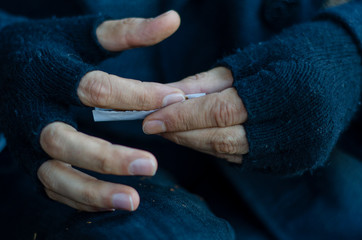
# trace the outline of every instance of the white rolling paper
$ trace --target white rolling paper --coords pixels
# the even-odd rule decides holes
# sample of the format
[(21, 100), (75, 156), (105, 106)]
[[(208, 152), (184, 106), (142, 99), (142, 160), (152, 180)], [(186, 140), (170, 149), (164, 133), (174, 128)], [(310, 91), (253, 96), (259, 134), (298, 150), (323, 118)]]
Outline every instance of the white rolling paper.
[[(114, 121), (138, 120), (139, 120), (143, 119), (150, 114), (158, 110), (159, 109), (147, 111), (118, 111), (110, 109), (106, 109), (96, 108), (91, 112), (93, 113), (93, 117), (95, 122)], [(192, 94), (186, 95), (186, 99), (191, 99), (201, 97), (206, 95), (206, 93), (199, 93), (195, 94)]]

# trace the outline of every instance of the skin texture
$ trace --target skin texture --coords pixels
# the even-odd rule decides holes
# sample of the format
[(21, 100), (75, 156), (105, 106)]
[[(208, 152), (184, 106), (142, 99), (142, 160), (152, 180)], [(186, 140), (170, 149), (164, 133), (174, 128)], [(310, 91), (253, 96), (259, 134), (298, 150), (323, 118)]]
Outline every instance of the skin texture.
[[(247, 119), (247, 113), (241, 100), (236, 91), (232, 86), (233, 80), (231, 72), (225, 68), (220, 67), (185, 79), (179, 82), (165, 85), (156, 83), (141, 82), (136, 80), (123, 78), (99, 71), (88, 72), (82, 79), (79, 85), (78, 94), (80, 101), (87, 106), (125, 110), (147, 110), (165, 107), (159, 111), (149, 116), (144, 120), (143, 129), (146, 134), (158, 134), (174, 142), (224, 159), (228, 161), (242, 164), (242, 155), (248, 153), (248, 145), (245, 135), (245, 131), (242, 125)], [(43, 185), (48, 196), (54, 200), (83, 211), (111, 211), (118, 209), (133, 211), (139, 206), (140, 199), (136, 190), (128, 186), (99, 180), (73, 168), (73, 166), (105, 174), (153, 176), (157, 169), (157, 160), (151, 153), (118, 145), (114, 145), (104, 140), (84, 134), (64, 123), (56, 122), (45, 127), (42, 131), (40, 139), (41, 146), (51, 159), (43, 164), (38, 171), (38, 176)], [(158, 43), (173, 34), (179, 26), (180, 18), (176, 12), (171, 11), (154, 19), (143, 19), (135, 18), (104, 22), (97, 30), (97, 36), (100, 43), (104, 48), (110, 51), (121, 51), (137, 47), (145, 47)], [(185, 94), (200, 93), (208, 93), (205, 97), (185, 101)]]
[(143, 131), (147, 134), (159, 134), (165, 138), (179, 144), (226, 160), (235, 163), (242, 164), (242, 155), (248, 153), (249, 149), (245, 131), (242, 125), (247, 119), (247, 112), (236, 90), (232, 87), (233, 79), (231, 71), (223, 67), (219, 67), (211, 70), (185, 79), (176, 83), (168, 84), (182, 90), (187, 94), (203, 92), (208, 94), (206, 96), (174, 104), (164, 108), (150, 115), (144, 120), (143, 127)]
[[(157, 160), (151, 153), (140, 150), (112, 144), (104, 140), (83, 134), (67, 124), (59, 122), (55, 122), (46, 126), (41, 132), (40, 143), (43, 149), (51, 158), (38, 169), (38, 177), (43, 184), (47, 195), (54, 200), (83, 211), (109, 211), (120, 209), (132, 211), (137, 209), (140, 199), (136, 190), (128, 186), (101, 181), (73, 168), (73, 166), (105, 174), (126, 175), (137, 175), (150, 176), (154, 175), (157, 169)], [(154, 83), (146, 83), (135, 80), (123, 78), (99, 71), (94, 71), (86, 74), (81, 80), (77, 91), (80, 101), (87, 106), (119, 109), (124, 110), (148, 110), (162, 107), (185, 99), (183, 91), (175, 87)], [(160, 42), (174, 33), (180, 25), (180, 17), (176, 12), (170, 11), (154, 19), (129, 18), (129, 19), (106, 21), (99, 26), (96, 32), (99, 42), (107, 51), (122, 51), (133, 48), (150, 46)]]

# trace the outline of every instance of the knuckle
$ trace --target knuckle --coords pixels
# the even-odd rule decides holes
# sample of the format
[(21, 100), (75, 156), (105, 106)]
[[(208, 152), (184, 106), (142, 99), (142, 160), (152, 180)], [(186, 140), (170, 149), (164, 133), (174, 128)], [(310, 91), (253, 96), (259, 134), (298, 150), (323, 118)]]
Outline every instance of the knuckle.
[(100, 153), (98, 156), (97, 162), (98, 164), (98, 169), (100, 172), (105, 174), (109, 174), (113, 172), (113, 164), (112, 160), (107, 156), (110, 156), (106, 153)]
[(220, 97), (217, 97), (215, 101), (214, 106), (212, 109), (211, 113), (217, 127), (225, 127), (233, 125), (235, 121), (235, 116), (237, 116), (237, 110), (234, 105), (225, 100)]
[(81, 196), (81, 202), (87, 205), (94, 205), (97, 199), (97, 191), (93, 190), (93, 188), (88, 188), (82, 192), (80, 196)]
[[(121, 30), (122, 35), (120, 35), (120, 39), (124, 39), (122, 41), (125, 46), (125, 48), (130, 48), (133, 46), (143, 45), (143, 37), (147, 37), (148, 33), (147, 31), (135, 31), (135, 29), (137, 30), (137, 25), (139, 25), (141, 21), (140, 19), (136, 18), (128, 18), (120, 21), (120, 23), (119, 27)], [(141, 37), (139, 38), (137, 37), (137, 33), (139, 35), (140, 33)]]
[(199, 73), (195, 75), (194, 76), (193, 78), (196, 82), (198, 80), (207, 79), (208, 77), (208, 72), (201, 72), (203, 73)]
[(85, 92), (88, 93), (88, 98), (89, 102), (93, 105), (98, 105), (96, 106), (104, 107), (108, 105), (110, 101), (110, 98), (112, 94), (112, 90), (111, 77), (109, 74), (103, 72), (97, 71), (95, 72), (89, 76), (88, 81), (86, 81)]
[(185, 80), (185, 81), (192, 82), (204, 79), (207, 79), (208, 78), (208, 74), (210, 73), (206, 72), (201, 72), (203, 73), (199, 73), (192, 76), (187, 77)]
[(137, 21), (137, 19), (135, 18), (127, 18), (123, 19), (117, 22), (119, 25), (119, 27), (123, 27), (124, 25), (128, 26), (126, 25), (132, 25), (136, 23)]
[(38, 179), (39, 179), (46, 189), (56, 189), (57, 187), (51, 173), (52, 173), (52, 166), (51, 161), (47, 161), (41, 165), (37, 172)]
[(172, 133), (168, 134), (165, 134), (167, 139), (168, 139), (179, 145), (184, 145), (184, 139), (176, 133)]
[(148, 108), (152, 105), (151, 104), (149, 100), (149, 98), (147, 94), (148, 93), (141, 91), (143, 92), (141, 92), (135, 96), (138, 108), (143, 110), (146, 109), (150, 109)]
[[(179, 111), (174, 115), (170, 115), (166, 117), (167, 120), (165, 121), (166, 127), (166, 129), (174, 132), (181, 131), (186, 131), (191, 130), (195, 127), (193, 127), (194, 123), (191, 121), (190, 121), (188, 113), (187, 114), (186, 110), (179, 109)], [(178, 136), (178, 140), (180, 143), (181, 145), (182, 138)]]
[[(205, 90), (203, 88), (202, 80), (208, 79), (209, 75), (209, 73), (207, 72), (203, 72), (192, 76), (189, 76), (182, 80), (182, 84), (188, 89), (192, 89), (192, 91), (196, 93), (201, 92), (205, 92)], [(199, 84), (195, 84), (196, 81)]]
[(190, 77), (187, 77), (182, 81), (190, 85), (195, 81), (195, 76), (188, 76)]
[[(158, 42), (159, 36), (160, 35), (155, 34), (152, 28), (144, 28), (142, 29), (144, 30), (139, 32), (139, 37), (135, 38), (131, 38), (131, 36), (128, 37), (132, 39), (133, 39), (133, 44), (136, 45), (142, 46), (146, 46), (149, 44)], [(147, 23), (147, 21), (144, 22)], [(135, 34), (136, 36), (138, 35), (136, 34)]]
[(100, 150), (95, 157), (95, 159), (96, 163), (94, 171), (95, 170), (100, 173), (107, 174), (116, 174), (120, 175), (127, 174), (128, 172), (128, 165), (132, 158), (129, 158), (126, 150), (122, 148), (119, 148), (119, 146), (108, 142), (103, 142), (100, 147), (101, 150)]
[(52, 155), (60, 151), (61, 151), (62, 147), (60, 133), (61, 132), (63, 128), (61, 124), (59, 123), (52, 123), (44, 128), (41, 134), (40, 141), (40, 143), (43, 149), (50, 155)]
[(235, 137), (232, 136), (228, 134), (224, 134), (226, 135), (214, 135), (214, 137), (212, 139), (211, 143), (213, 151), (217, 154), (226, 154), (233, 155), (237, 153), (238, 147), (238, 142)]
[(247, 154), (249, 151), (249, 145), (244, 127), (241, 126), (240, 131), (240, 148), (242, 149), (241, 154)]
[(129, 157), (130, 152), (122, 148), (119, 148), (119, 145), (115, 145), (111, 143), (107, 142), (104, 142), (101, 147), (102, 150), (96, 155), (98, 165), (96, 170), (101, 173), (106, 174), (119, 174), (123, 175), (128, 173), (128, 164), (133, 159)]

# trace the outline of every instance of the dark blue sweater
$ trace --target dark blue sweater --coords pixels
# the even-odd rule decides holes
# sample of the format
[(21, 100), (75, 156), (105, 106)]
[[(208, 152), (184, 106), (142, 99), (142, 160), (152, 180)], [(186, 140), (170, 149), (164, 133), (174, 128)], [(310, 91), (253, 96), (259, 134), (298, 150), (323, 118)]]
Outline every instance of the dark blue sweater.
[[(326, 165), (327, 160), (342, 133), (349, 125), (353, 117), (358, 118), (356, 112), (360, 104), (361, 88), (362, 16), (362, 1), (356, 1), (317, 13), (322, 5), (320, 1), (245, 0), (241, 1), (194, 0), (152, 1), (137, 0), (131, 1), (104, 0), (100, 1), (55, 1), (49, 8), (40, 1), (27, 11), (18, 9), (18, 4), (26, 4), (26, 1), (18, 0), (11, 3), (0, 3), (0, 25), (1, 101), (7, 105), (2, 107), (1, 128), (5, 133), (12, 151), (28, 170), (34, 174), (37, 168), (46, 158), (39, 146), (39, 133), (42, 127), (52, 121), (61, 120), (76, 126), (76, 120), (68, 106), (79, 104), (74, 94), (77, 82), (84, 72), (94, 69), (94, 64), (100, 63), (97, 68), (120, 76), (148, 81), (171, 82), (208, 69), (216, 65), (226, 66), (232, 70), (235, 80), (234, 84), (247, 109), (249, 117), (245, 124), (250, 150), (236, 174), (260, 172), (281, 175), (301, 175)], [(182, 19), (182, 26), (176, 34), (161, 44), (151, 48), (132, 50), (110, 59), (102, 61), (108, 55), (87, 39), (93, 37), (88, 33), (99, 21), (98, 12), (114, 18), (121, 18), (133, 16), (148, 17), (154, 16), (171, 8), (179, 11)], [(104, 136), (111, 132), (117, 136), (117, 141), (136, 145), (143, 137), (138, 130), (129, 130), (130, 126), (139, 129), (134, 123), (84, 126), (82, 120), (79, 127), (91, 129), (95, 135)], [(49, 17), (55, 15), (62, 17), (68, 15), (79, 15), (84, 17), (59, 19)], [(247, 197), (249, 188), (239, 187)], [(85, 54), (85, 46), (93, 52), (89, 55)], [(257, 206), (258, 200), (250, 196), (251, 201)], [(66, 29), (66, 36), (57, 34)], [(83, 44), (71, 43), (80, 39)], [(13, 15), (22, 13), (23, 17)], [(41, 18), (36, 21), (29, 18)]]
[[(117, 62), (118, 68), (108, 69), (110, 64), (104, 64), (106, 70), (124, 76), (150, 81), (174, 81), (208, 68), (221, 58), (218, 63), (232, 69), (235, 80), (234, 84), (247, 108), (249, 118), (245, 126), (250, 147), (250, 151), (241, 168), (279, 174), (300, 174), (323, 166), (342, 132), (348, 125), (357, 108), (360, 95), (360, 83), (361, 70), (359, 53), (362, 39), (360, 0), (321, 13), (311, 22), (289, 28), (266, 42), (253, 45), (248, 44), (268, 39), (274, 34), (295, 23), (305, 21), (314, 14), (319, 4), (306, 1), (228, 1), (221, 3), (217, 1), (171, 1), (167, 3), (152, 1), (117, 2), (104, 0), (95, 2), (91, 1), (71, 7), (74, 3), (59, 2), (60, 9), (70, 8), (74, 11), (82, 11), (86, 14), (105, 13), (114, 18), (133, 16), (152, 16), (170, 8), (179, 10), (183, 19), (183, 25), (178, 33), (162, 45), (140, 52), (146, 57), (158, 57), (160, 61), (129, 63), (124, 55), (111, 61)], [(100, 63), (102, 51), (84, 39), (92, 37), (86, 33), (98, 20), (98, 16), (62, 19), (30, 20), (2, 13), (0, 25), (3, 29), (1, 34), (2, 92), (2, 102), (7, 102), (6, 108), (2, 108), (7, 117), (2, 117), (1, 123), (11, 146), (22, 146), (34, 155), (41, 152), (38, 141), (40, 129), (51, 121), (59, 120), (76, 124), (68, 115), (67, 104), (79, 104), (75, 95), (76, 82), (70, 82), (72, 78), (78, 79), (93, 67), (88, 64)], [(25, 165), (34, 172), (40, 161), (35, 164), (29, 159), (25, 150), (17, 158), (26, 158)], [(40, 8), (27, 14), (33, 18), (39, 11), (42, 18), (47, 10)], [(129, 69), (133, 69), (143, 67), (141, 76)], [(15, 11), (10, 4), (2, 4), (9, 12)], [(67, 32), (70, 41), (59, 35), (60, 31)], [(225, 58), (220, 57), (246, 46)], [(31, 95), (27, 89), (30, 85), (34, 88)], [(16, 20), (22, 23), (11, 26)], [(34, 92), (44, 96), (37, 97)], [(59, 10), (58, 14), (63, 14), (63, 10)], [(31, 65), (28, 59), (34, 59)], [(67, 59), (66, 54), (73, 57)]]

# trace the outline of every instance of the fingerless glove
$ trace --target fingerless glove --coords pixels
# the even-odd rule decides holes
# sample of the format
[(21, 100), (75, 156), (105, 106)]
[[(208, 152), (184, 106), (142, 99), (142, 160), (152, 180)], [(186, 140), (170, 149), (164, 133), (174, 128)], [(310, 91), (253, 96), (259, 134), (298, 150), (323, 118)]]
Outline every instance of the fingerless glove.
[(60, 19), (56, 18), (44, 20), (28, 20), (24, 19), (16, 23), (8, 25), (0, 30), (0, 91), (1, 111), (0, 126), (6, 137), (9, 147), (15, 158), (21, 162), (28, 172), (35, 176), (38, 168), (44, 161), (50, 159), (40, 147), (39, 138), (42, 129), (48, 124), (55, 121), (61, 121), (76, 127), (76, 124), (69, 110), (70, 105), (81, 105), (77, 95), (77, 89), (80, 79), (88, 72), (95, 69), (94, 65), (109, 56), (109, 52), (105, 51), (98, 43), (95, 34), (96, 27), (106, 19), (102, 16), (85, 16), (81, 17), (65, 18)]
[(346, 127), (357, 109), (361, 93), (361, 82), (362, 70), (360, 53), (361, 49), (362, 23), (361, 0), (356, 2), (322, 12), (313, 22), (303, 24), (284, 30), (281, 34), (266, 42), (252, 45), (243, 50), (239, 50), (234, 54), (221, 60), (218, 64), (231, 68), (234, 78), (234, 86), (245, 105), (248, 113), (248, 119), (244, 126), (246, 130), (250, 151), (243, 159), (242, 169), (252, 170), (281, 175), (300, 175), (307, 171), (312, 171), (325, 164), (341, 133)]

